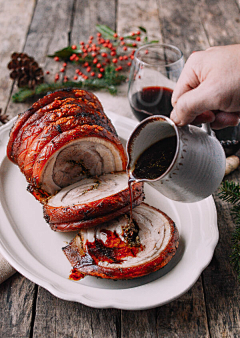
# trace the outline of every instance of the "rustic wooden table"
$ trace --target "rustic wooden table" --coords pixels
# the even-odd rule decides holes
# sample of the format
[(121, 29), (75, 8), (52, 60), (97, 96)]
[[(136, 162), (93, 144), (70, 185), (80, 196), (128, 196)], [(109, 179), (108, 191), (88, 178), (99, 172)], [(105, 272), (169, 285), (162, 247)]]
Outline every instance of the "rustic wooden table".
[[(125, 311), (117, 309), (97, 309), (88, 307), (78, 303), (65, 301), (57, 298), (47, 291), (17, 273), (0, 285), (0, 336), (4, 338), (17, 337), (166, 337), (240, 337), (239, 283), (229, 261), (231, 249), (231, 232), (234, 227), (229, 205), (220, 201), (216, 193), (214, 197), (217, 209), (220, 238), (210, 265), (205, 269), (193, 287), (178, 299), (164, 306), (148, 310), (136, 311)], [(23, 51), (34, 57), (45, 69), (50, 68), (52, 74), (57, 66), (46, 55), (81, 40), (87, 40), (90, 34), (96, 34), (95, 27), (97, 23), (105, 24), (122, 34), (134, 30), (143, 25), (151, 38), (177, 45), (183, 52), (186, 58), (195, 50), (205, 50), (208, 46), (240, 43), (240, 0), (131, 0), (14, 0), (8, 1), (0, 0), (0, 108), (12, 117), (28, 108), (28, 104), (16, 104), (11, 101), (12, 94), (16, 89), (9, 77), (7, 64), (13, 51), (19, 52)], [(126, 97), (126, 87), (122, 86), (118, 95), (114, 99), (105, 93), (98, 94), (104, 106), (111, 111), (133, 118)], [(238, 169), (227, 178), (237, 181), (240, 176)]]

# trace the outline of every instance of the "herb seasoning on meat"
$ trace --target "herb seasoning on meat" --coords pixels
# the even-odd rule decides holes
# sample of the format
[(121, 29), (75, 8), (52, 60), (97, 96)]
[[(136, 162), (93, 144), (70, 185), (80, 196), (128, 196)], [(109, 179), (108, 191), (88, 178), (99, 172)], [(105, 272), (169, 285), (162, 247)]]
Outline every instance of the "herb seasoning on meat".
[(135, 163), (134, 169), (132, 173), (132, 176), (137, 179), (155, 179), (161, 176), (168, 168), (173, 160), (176, 150), (177, 140), (176, 136), (172, 136), (161, 140), (152, 145), (143, 152), (139, 157)]

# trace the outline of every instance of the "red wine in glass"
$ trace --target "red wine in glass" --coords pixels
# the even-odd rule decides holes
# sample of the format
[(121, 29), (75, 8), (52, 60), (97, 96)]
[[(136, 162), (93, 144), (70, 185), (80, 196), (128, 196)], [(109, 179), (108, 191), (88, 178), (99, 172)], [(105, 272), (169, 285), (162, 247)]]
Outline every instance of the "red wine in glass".
[(171, 103), (171, 99), (173, 91), (172, 89), (165, 87), (154, 86), (150, 87), (145, 87), (140, 91), (134, 93), (130, 99), (130, 103), (132, 111), (136, 118), (140, 121), (152, 115), (163, 115), (169, 117), (171, 112), (173, 108)]

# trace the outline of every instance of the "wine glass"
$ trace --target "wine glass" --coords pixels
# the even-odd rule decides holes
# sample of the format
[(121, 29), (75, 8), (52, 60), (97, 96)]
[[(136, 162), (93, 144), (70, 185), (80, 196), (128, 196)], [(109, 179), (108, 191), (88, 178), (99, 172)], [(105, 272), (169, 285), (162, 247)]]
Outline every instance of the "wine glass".
[(129, 80), (128, 95), (129, 102), (134, 116), (140, 121), (151, 115), (164, 115), (169, 117), (172, 110), (171, 98), (174, 87), (180, 75), (184, 65), (184, 59), (183, 54), (180, 49), (172, 45), (164, 44), (157, 44), (155, 43), (142, 46), (135, 53), (130, 72)]

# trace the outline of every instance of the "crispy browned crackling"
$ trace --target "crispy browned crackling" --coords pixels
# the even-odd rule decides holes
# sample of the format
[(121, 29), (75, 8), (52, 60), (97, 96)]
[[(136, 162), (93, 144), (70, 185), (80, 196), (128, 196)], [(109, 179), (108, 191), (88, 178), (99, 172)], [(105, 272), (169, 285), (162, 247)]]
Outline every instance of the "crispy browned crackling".
[(29, 126), (36, 121), (42, 116), (62, 107), (70, 102), (74, 102), (80, 104), (86, 112), (94, 111), (94, 114), (99, 114), (99, 118), (107, 121), (108, 126), (114, 130), (114, 128), (109, 120), (107, 120), (105, 115), (104, 115), (102, 106), (100, 102), (95, 95), (91, 93), (84, 90), (78, 89), (74, 89), (71, 88), (67, 89), (58, 90), (40, 99), (32, 105), (33, 106), (23, 113), (19, 114), (19, 116), (11, 130), (10, 136), (7, 148), (7, 154), (10, 159), (11, 160), (16, 163), (16, 159), (15, 154), (13, 151), (14, 142), (19, 136), (25, 128)]
[[(68, 119), (70, 118), (74, 118), (75, 122), (81, 125), (85, 124), (94, 125), (98, 125), (103, 127), (107, 129), (107, 130), (116, 134), (116, 132), (110, 121), (106, 116), (103, 111), (96, 110), (91, 104), (90, 108), (84, 101), (84, 104), (78, 100), (72, 98), (68, 98), (68, 100), (58, 100), (61, 104), (60, 108), (51, 110), (47, 110), (41, 109), (33, 114), (28, 120), (22, 127), (17, 136), (14, 142), (12, 150), (15, 159), (21, 170), (23, 169), (24, 161), (29, 148), (38, 135), (51, 125), (58, 122), (64, 118)], [(61, 127), (56, 130), (61, 134)], [(71, 104), (67, 103), (71, 100)]]

